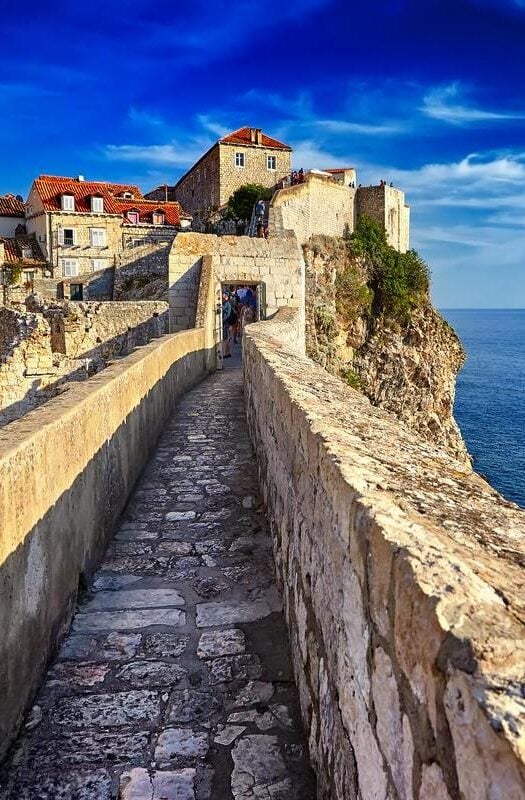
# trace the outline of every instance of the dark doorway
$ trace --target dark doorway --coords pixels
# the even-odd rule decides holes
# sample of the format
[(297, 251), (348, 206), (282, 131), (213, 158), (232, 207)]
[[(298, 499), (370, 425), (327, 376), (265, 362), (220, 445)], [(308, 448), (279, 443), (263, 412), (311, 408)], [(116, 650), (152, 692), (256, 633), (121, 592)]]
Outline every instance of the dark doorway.
[[(220, 295), (217, 299), (217, 323), (216, 328), (219, 334), (217, 352), (217, 368), (239, 368), (242, 364), (242, 334), (246, 325), (266, 319), (266, 299), (265, 284), (242, 281), (222, 282), (220, 289)], [(229, 316), (225, 317), (226, 312)]]
[(83, 301), (83, 284), (70, 284), (70, 299), (74, 301)]

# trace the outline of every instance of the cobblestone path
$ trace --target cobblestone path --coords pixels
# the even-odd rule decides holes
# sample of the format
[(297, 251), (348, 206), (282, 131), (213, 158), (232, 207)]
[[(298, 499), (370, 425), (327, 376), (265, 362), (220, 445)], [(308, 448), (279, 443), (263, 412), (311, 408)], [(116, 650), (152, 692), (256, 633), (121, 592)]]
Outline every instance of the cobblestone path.
[(1, 800), (107, 800), (118, 797), (129, 800), (312, 800), (316, 794), (301, 731), (284, 624), (274, 580), (271, 544), (257, 490), (256, 464), (250, 448), (244, 414), (241, 370), (233, 370), (212, 376), (181, 400), (123, 515), (115, 537), (90, 588), (79, 605), (70, 632), (50, 670), (3, 772)]

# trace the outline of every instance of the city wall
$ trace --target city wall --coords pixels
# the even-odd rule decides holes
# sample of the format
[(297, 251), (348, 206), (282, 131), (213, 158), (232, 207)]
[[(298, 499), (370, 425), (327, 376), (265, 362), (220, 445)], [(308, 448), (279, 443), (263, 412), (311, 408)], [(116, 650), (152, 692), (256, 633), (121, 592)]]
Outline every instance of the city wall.
[(21, 416), (64, 389), (65, 383), (84, 379), (105, 367), (108, 360), (128, 354), (134, 348), (168, 332), (168, 307), (166, 302), (128, 302), (48, 303), (29, 299), (31, 313), (23, 313), (4, 307), (0, 311), (0, 426)]
[(305, 299), (305, 270), (302, 252), (293, 234), (277, 239), (260, 239), (243, 236), (218, 236), (210, 234), (180, 233), (172, 245), (169, 260), (169, 283), (170, 329), (174, 331), (193, 327), (195, 323), (201, 271), (204, 257), (209, 256), (215, 291), (215, 302), (221, 302), (220, 289), (221, 283), (230, 284), (241, 283), (264, 284), (267, 316), (273, 315), (281, 306), (289, 306), (299, 309), (304, 316)]
[(337, 182), (331, 178), (313, 174), (307, 174), (304, 182), (277, 191), (270, 204), (269, 219), (270, 235), (282, 235), (282, 231), (293, 230), (300, 244), (305, 244), (313, 235), (320, 234), (339, 237), (352, 232), (354, 228), (354, 207), (356, 190)]
[(80, 580), (94, 570), (103, 553), (115, 523), (178, 397), (206, 374), (210, 363), (203, 329), (197, 329), (157, 339), (74, 388), (0, 431), (0, 630), (0, 759), (2, 758), (38, 686), (51, 653), (68, 626), (75, 604)]
[(249, 424), (258, 459), (262, 487), (271, 522), (277, 568), (291, 640), (292, 654), (312, 760), (318, 776), (320, 797), (343, 800), (520, 800), (525, 797), (525, 701), (520, 687), (525, 649), (525, 605), (523, 599), (523, 539), (525, 512), (502, 499), (488, 484), (436, 447), (421, 439), (303, 355), (292, 310), (282, 309), (274, 320), (246, 328), (244, 365)]

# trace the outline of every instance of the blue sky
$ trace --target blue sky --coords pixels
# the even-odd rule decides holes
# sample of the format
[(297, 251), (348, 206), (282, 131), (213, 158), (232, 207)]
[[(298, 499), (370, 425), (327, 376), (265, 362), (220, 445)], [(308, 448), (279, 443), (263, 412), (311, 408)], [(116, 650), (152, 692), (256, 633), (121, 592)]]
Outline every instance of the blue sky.
[(262, 5), (241, 0), (193, 0), (192, 4), (119, 2), (37, 4), (29, 0), (22, 13), (11, 3), (2, 12), (0, 60), (0, 191), (26, 194), (34, 176), (43, 173), (135, 182), (145, 190), (166, 181), (172, 183), (219, 135), (246, 124), (260, 127), (295, 147), (295, 167), (357, 166), (359, 181), (365, 184), (384, 178), (404, 188), (412, 208), (412, 243), (432, 266), (434, 302), (442, 307), (525, 307), (525, 0), (369, 0), (365, 5), (343, 0), (266, 0)]

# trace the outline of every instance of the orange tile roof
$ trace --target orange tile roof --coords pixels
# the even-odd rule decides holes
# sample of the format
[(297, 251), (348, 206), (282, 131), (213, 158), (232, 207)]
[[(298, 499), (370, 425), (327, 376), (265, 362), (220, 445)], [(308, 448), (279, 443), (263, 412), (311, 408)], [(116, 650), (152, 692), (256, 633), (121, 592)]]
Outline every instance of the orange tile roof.
[[(47, 262), (34, 234), (27, 235), (14, 238), (1, 238), (0, 241), (4, 246), (4, 259), (5, 263), (15, 263), (19, 262), (28, 263), (36, 263), (41, 266)], [(31, 250), (31, 257), (25, 257), (24, 255), (24, 250)]]
[(23, 201), (11, 194), (0, 196), (0, 216), (15, 217), (19, 217), (23, 218), (25, 215), (25, 209)]
[[(219, 139), (220, 143), (228, 144), (251, 145), (255, 144), (251, 138), (251, 131), (255, 129), (245, 126)], [(261, 132), (261, 146), (268, 148), (278, 149), (291, 151), (292, 148), (285, 144)]]
[[(125, 214), (130, 211), (136, 210), (139, 214), (139, 220), (141, 223), (152, 222), (152, 214), (158, 210), (164, 212), (166, 224), (179, 226), (182, 211), (180, 203), (172, 201), (158, 201), (141, 199), (137, 200), (133, 200), (117, 201), (119, 212)], [(128, 221), (128, 224), (133, 224)]]
[[(51, 176), (44, 175), (37, 178), (34, 182), (34, 187), (40, 198), (46, 211), (61, 211), (61, 194), (70, 194), (75, 197), (75, 212), (91, 212), (91, 197), (95, 196), (102, 197), (104, 201), (104, 213), (122, 215), (131, 210), (136, 209), (139, 213), (140, 222), (151, 222), (151, 214), (158, 209), (164, 211), (167, 225), (179, 225), (182, 211), (180, 204), (176, 202), (154, 201), (146, 200), (138, 186), (97, 181), (80, 181), (74, 178)], [(132, 199), (122, 197), (126, 192), (133, 195)]]

